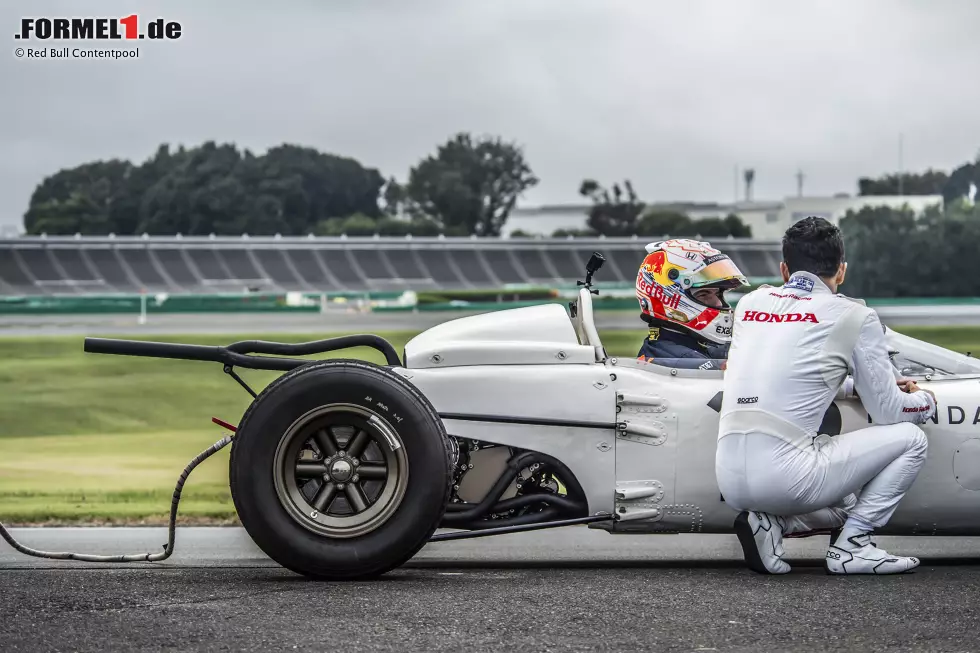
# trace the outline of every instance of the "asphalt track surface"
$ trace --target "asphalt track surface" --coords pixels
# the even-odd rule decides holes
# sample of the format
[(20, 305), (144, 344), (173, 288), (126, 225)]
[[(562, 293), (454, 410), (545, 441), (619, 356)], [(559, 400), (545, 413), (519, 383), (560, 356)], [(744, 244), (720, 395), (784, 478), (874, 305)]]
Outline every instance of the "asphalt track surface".
[[(830, 577), (822, 571), (825, 537), (786, 541), (793, 573), (775, 578), (756, 575), (744, 568), (735, 537), (691, 535), (614, 535), (578, 527), (427, 545), (411, 562), (375, 581), (341, 583), (314, 582), (281, 568), (263, 555), (239, 528), (178, 528), (176, 553), (165, 562), (109, 565), (28, 558), (0, 543), (0, 651), (252, 651), (712, 651), (967, 651), (980, 650), (980, 538), (879, 538), (879, 545), (895, 552), (921, 556), (924, 564), (913, 574), (883, 577)], [(14, 529), (14, 536), (37, 548), (104, 553), (155, 551), (167, 539), (164, 528), (90, 529)]]
[[(213, 333), (283, 333), (372, 332), (390, 330), (420, 331), (443, 322), (473, 314), (465, 311), (373, 313), (332, 309), (324, 313), (284, 313), (150, 314), (146, 324), (138, 324), (138, 315), (0, 315), (0, 335), (16, 336), (67, 335), (103, 335), (110, 336), (198, 334)], [(980, 304), (972, 305), (905, 306), (884, 306), (876, 309), (883, 323), (890, 326), (907, 325), (937, 326), (942, 325), (980, 326)], [(638, 313), (630, 311), (596, 312), (597, 327), (601, 329), (625, 329), (643, 331), (644, 325), (638, 320)]]

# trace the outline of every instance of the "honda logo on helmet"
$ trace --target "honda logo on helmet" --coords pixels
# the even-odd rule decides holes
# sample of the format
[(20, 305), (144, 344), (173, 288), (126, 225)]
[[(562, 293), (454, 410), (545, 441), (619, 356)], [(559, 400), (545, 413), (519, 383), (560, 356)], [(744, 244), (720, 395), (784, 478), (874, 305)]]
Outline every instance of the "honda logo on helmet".
[(791, 322), (807, 322), (818, 323), (819, 321), (814, 313), (790, 313), (778, 314), (752, 310), (744, 312), (743, 321), (764, 322), (772, 323)]

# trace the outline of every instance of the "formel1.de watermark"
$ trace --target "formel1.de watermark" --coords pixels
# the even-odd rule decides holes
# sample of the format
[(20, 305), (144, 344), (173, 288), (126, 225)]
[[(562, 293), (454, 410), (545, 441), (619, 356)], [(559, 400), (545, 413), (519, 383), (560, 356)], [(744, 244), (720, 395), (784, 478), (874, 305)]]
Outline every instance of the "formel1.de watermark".
[[(65, 60), (69, 59), (102, 60), (136, 59), (140, 57), (140, 41), (174, 41), (180, 39), (183, 33), (183, 27), (180, 22), (163, 18), (143, 19), (136, 14), (120, 17), (23, 17), (13, 36), (18, 43), (14, 50), (15, 58), (31, 60)], [(63, 43), (66, 41), (94, 42), (86, 46)]]

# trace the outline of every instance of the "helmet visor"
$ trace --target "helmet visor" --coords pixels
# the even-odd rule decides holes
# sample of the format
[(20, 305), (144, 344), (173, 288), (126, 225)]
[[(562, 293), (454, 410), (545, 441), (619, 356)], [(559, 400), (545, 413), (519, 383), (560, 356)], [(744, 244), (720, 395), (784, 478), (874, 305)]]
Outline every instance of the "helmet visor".
[(694, 289), (708, 286), (726, 288), (733, 288), (749, 284), (744, 276), (732, 260), (727, 255), (717, 255), (707, 260), (707, 265), (700, 270), (689, 275), (692, 282), (690, 288)]

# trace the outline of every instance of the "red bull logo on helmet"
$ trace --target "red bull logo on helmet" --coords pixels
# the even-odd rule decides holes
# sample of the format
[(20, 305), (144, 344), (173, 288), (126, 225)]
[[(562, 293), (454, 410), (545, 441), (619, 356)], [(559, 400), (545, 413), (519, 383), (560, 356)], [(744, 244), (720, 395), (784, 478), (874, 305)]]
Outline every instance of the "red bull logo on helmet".
[(663, 267), (666, 261), (666, 253), (662, 251), (657, 251), (647, 256), (644, 262), (643, 268), (647, 271), (657, 274), (661, 274), (663, 270)]
[(679, 308), (680, 298), (680, 293), (668, 293), (658, 284), (650, 282), (645, 278), (641, 278), (638, 284), (638, 288), (641, 293), (645, 294), (662, 303), (664, 307), (673, 308)]

